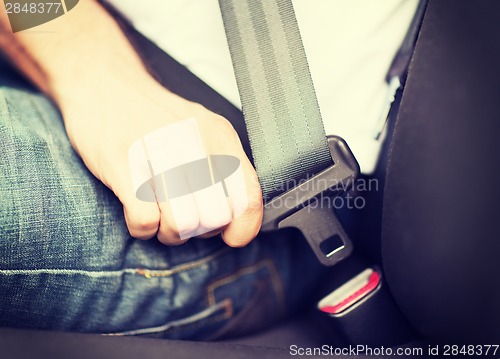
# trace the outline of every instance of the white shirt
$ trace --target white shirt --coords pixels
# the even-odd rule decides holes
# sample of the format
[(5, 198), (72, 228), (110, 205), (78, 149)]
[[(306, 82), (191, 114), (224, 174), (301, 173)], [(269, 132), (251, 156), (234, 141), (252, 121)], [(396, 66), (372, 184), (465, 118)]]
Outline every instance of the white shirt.
[[(381, 118), (387, 106), (390, 89), (386, 81), (386, 76), (392, 61), (404, 38), (418, 5), (418, 0), (293, 0), (294, 7), (323, 119), (326, 133), (338, 135), (346, 140), (358, 161), (363, 173), (371, 173), (375, 168), (384, 136), (375, 138), (381, 127)], [(241, 106), (219, 7), (217, 0), (106, 0), (128, 19), (136, 29), (236, 106)]]

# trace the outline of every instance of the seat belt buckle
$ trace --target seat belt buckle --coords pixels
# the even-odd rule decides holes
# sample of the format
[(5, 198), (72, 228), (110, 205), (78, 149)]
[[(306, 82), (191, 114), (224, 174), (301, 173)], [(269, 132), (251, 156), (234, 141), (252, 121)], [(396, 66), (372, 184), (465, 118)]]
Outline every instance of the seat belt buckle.
[(414, 330), (399, 309), (388, 289), (381, 270), (376, 267), (367, 267), (347, 280), (341, 285), (318, 302), (318, 308), (329, 320), (334, 330), (337, 341), (341, 340), (336, 346), (343, 347), (350, 345), (359, 345), (373, 347), (392, 347), (414, 342), (419, 339)]
[(349, 256), (353, 249), (352, 243), (335, 213), (332, 205), (335, 198), (343, 194), (351, 188), (360, 172), (358, 163), (345, 141), (337, 136), (326, 136), (334, 164), (310, 178), (300, 183), (295, 187), (276, 197), (265, 205), (262, 228), (263, 231), (271, 231), (289, 227), (294, 227), (300, 230), (310, 245), (316, 256), (323, 265), (332, 266)]

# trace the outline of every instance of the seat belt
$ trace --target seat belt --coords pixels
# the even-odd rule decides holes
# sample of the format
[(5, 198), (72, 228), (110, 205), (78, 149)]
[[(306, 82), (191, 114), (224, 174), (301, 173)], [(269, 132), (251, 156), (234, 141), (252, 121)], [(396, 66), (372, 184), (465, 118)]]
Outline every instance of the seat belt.
[(286, 227), (296, 227), (302, 232), (320, 261), (326, 265), (333, 265), (352, 253), (352, 244), (333, 210), (333, 198), (348, 190), (359, 173), (359, 166), (344, 140), (335, 136), (326, 136), (319, 108), (291, 0), (260, 1), (244, 0), (219, 0), (220, 7), (230, 51), (256, 170), (261, 184), (265, 204), (262, 230), (268, 231)]

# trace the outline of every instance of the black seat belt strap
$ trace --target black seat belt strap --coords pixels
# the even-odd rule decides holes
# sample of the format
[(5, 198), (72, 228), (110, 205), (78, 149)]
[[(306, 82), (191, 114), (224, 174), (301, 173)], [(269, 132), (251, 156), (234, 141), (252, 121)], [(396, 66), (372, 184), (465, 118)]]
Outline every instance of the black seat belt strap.
[(262, 1), (240, 0), (219, 0), (221, 10), (253, 155), (266, 206), (264, 215), (263, 230), (269, 230), (292, 226), (300, 229), (322, 262), (329, 265), (333, 264), (349, 255), (352, 249), (350, 241), (331, 209), (321, 205), (312, 206), (326, 191), (340, 192), (346, 189), (346, 183), (352, 182), (359, 171), (358, 165), (344, 141), (337, 137), (327, 139), (292, 4), (290, 0), (270, 0)]
[(283, 192), (283, 184), (303, 177), (304, 173), (315, 174), (333, 164), (330, 154), (320, 113), (292, 5), (289, 0), (269, 1), (221, 0), (220, 4), (245, 118), (258, 174), (265, 199), (270, 199)]

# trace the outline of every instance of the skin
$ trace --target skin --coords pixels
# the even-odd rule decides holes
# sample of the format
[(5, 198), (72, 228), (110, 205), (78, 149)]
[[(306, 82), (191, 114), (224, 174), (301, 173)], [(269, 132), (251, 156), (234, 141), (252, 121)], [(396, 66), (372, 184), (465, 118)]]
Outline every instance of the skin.
[[(111, 16), (95, 0), (81, 0), (77, 7), (63, 16), (33, 29), (12, 34), (5, 11), (0, 11), (0, 48), (12, 61), (38, 88), (49, 96), (60, 110), (70, 142), (91, 172), (116, 194), (123, 205), (126, 222), (131, 235), (136, 238), (147, 239), (157, 236), (162, 243), (173, 245), (183, 243), (179, 236), (179, 231), (185, 231), (196, 225), (205, 225), (214, 229), (206, 237), (221, 233), (224, 240), (229, 246), (238, 247), (244, 246), (254, 239), (260, 229), (263, 214), (262, 195), (255, 171), (245, 154), (235, 130), (226, 119), (208, 110), (199, 104), (188, 101), (166, 90), (153, 79)], [(177, 226), (168, 202), (154, 203), (143, 202), (136, 198), (131, 181), (128, 159), (128, 150), (131, 144), (142, 136), (167, 125), (190, 117), (196, 118), (207, 154), (225, 154), (239, 157), (244, 174), (248, 201), (247, 211), (235, 218), (205, 209), (211, 206), (199, 206), (197, 213), (186, 213), (186, 220)], [(222, 195), (217, 201), (228, 201)]]

